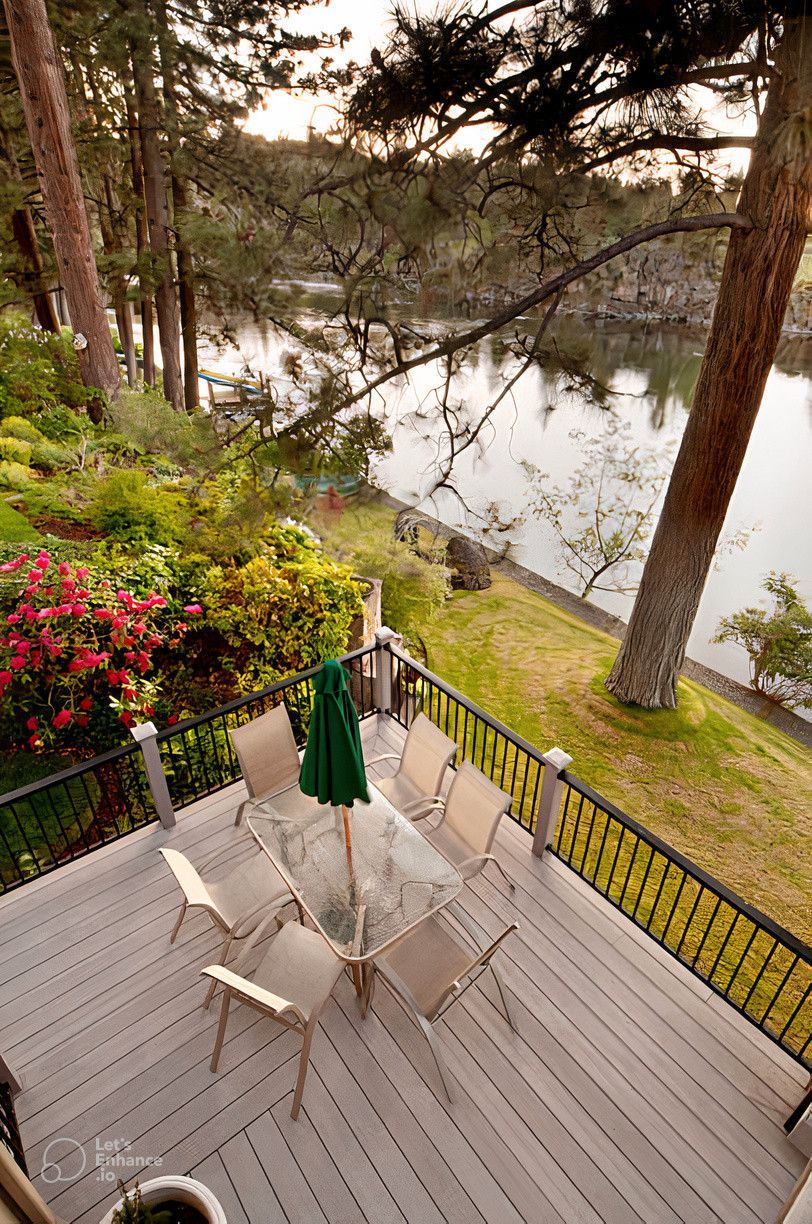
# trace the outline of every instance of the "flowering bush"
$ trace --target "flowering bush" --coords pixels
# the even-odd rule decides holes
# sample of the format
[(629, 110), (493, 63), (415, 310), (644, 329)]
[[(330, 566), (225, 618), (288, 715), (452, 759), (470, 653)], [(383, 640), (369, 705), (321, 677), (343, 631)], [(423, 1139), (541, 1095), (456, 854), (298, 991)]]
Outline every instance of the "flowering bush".
[[(117, 586), (93, 566), (74, 567), (67, 561), (56, 562), (44, 548), (32, 559), (26, 552), (0, 566), (0, 712), (5, 742), (35, 751), (69, 744), (74, 748), (85, 740), (96, 752), (121, 738), (122, 728), (155, 714), (160, 697), (155, 654), (178, 649), (188, 626), (171, 613), (165, 596), (152, 592), (141, 598)], [(184, 617), (195, 617), (203, 609), (192, 603), (183, 610)]]

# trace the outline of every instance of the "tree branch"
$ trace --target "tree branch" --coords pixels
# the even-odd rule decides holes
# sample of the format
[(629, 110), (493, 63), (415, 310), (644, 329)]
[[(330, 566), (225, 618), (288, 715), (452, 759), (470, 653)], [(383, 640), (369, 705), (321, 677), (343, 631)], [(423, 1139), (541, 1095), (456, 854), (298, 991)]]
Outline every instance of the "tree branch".
[(631, 141), (585, 163), (577, 168), (577, 173), (586, 174), (615, 161), (642, 151), (661, 149), (672, 151), (699, 152), (733, 148), (752, 148), (755, 138), (751, 136), (716, 135), (711, 137), (673, 136), (661, 133), (654, 134)]
[(519, 316), (562, 291), (570, 284), (592, 271), (640, 245), (666, 234), (722, 228), (752, 228), (752, 221), (742, 213), (720, 213), (685, 217), (678, 217), (652, 224), (632, 233), (546, 281), (526, 296), (512, 303), (488, 321), (469, 330), (449, 337), (430, 350), (407, 360), (399, 362), (348, 396), (336, 407), (336, 411), (356, 403), (385, 383), (413, 369), (448, 356), (479, 341), (496, 332)]

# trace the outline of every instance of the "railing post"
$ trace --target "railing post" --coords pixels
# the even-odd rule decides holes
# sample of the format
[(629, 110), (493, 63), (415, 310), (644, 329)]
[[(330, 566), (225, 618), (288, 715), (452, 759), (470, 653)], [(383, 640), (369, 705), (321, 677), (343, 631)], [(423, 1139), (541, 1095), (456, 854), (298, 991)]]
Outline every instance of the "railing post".
[(385, 649), (387, 644), (393, 642), (402, 642), (402, 636), (387, 626), (383, 626), (375, 631), (376, 646), (374, 680), (374, 704), (381, 713), (391, 713), (392, 705), (392, 656)]
[(131, 726), (131, 733), (139, 745), (143, 757), (146, 777), (161, 824), (165, 828), (173, 828), (176, 823), (175, 814), (157, 743), (157, 729), (151, 721)]
[(552, 842), (560, 809), (563, 784), (560, 776), (572, 762), (572, 757), (559, 748), (552, 748), (541, 757), (544, 762), (544, 772), (532, 848), (532, 852), (539, 857), (543, 855), (547, 847)]

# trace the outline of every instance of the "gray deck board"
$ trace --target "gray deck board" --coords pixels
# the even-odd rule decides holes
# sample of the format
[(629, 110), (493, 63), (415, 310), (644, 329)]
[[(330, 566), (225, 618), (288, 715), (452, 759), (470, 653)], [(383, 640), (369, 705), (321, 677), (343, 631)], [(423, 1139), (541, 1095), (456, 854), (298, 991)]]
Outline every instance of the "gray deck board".
[[(804, 1072), (558, 862), (533, 859), (527, 832), (504, 821), (495, 848), (517, 886), (513, 897), (492, 868), (466, 888), (462, 899), (470, 915), (491, 934), (516, 915), (522, 927), (500, 953), (517, 1032), (499, 1015), (486, 978), (451, 1010), (438, 1031), (458, 1090), (453, 1105), (443, 1099), (426, 1044), (396, 1001), (379, 986), (370, 1015), (362, 1021), (350, 982), (342, 977), (317, 1035), (300, 1120), (288, 1118), (299, 1046), (298, 1038), (243, 1007), (234, 1008), (218, 1075), (208, 1069), (218, 1012), (201, 1009), (205, 986), (198, 973), (219, 949), (219, 937), (202, 916), (188, 916), (175, 948), (167, 942), (179, 898), (156, 848), (171, 843), (197, 861), (218, 852), (217, 872), (226, 870), (251, 849), (233, 829), (232, 815), (243, 793), (238, 783), (181, 812), (175, 830), (148, 828), (0, 900), (0, 1049), (24, 1084), (16, 1103), (29, 1165), (40, 1192), (69, 1224), (95, 1224), (115, 1194), (93, 1166), (95, 1140), (126, 1139), (130, 1156), (162, 1158), (162, 1171), (191, 1173), (208, 1183), (224, 1204), (230, 1224), (346, 1224), (350, 1221), (471, 1224), (502, 1221), (674, 1224), (771, 1224), (804, 1164), (781, 1130), (781, 1121), (802, 1092)], [(38, 1176), (49, 1145), (64, 1136), (84, 1145), (90, 1161), (82, 1177), (51, 1185)], [(362, 726), (367, 758), (398, 749), (404, 734), (395, 723), (370, 720)]]

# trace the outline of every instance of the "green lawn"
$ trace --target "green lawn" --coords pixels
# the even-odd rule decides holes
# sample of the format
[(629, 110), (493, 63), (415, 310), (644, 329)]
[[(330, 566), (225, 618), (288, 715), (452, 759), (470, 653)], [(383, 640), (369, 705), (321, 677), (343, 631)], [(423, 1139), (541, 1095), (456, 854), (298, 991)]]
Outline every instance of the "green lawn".
[[(810, 938), (810, 879), (807, 866), (812, 860), (812, 775), (809, 752), (792, 739), (694, 682), (681, 681), (678, 710), (653, 712), (621, 706), (602, 686), (618, 644), (535, 593), (495, 573), (493, 586), (485, 592), (456, 592), (439, 615), (423, 632), (430, 668), (542, 750), (558, 745), (573, 757), (572, 772), (745, 898), (803, 938)], [(382, 504), (350, 503), (341, 520), (323, 531), (328, 545), (347, 553), (358, 536), (390, 532), (393, 512)]]
[(29, 523), (27, 519), (4, 500), (0, 499), (0, 541), (11, 542), (23, 542), (41, 539), (40, 533)]

